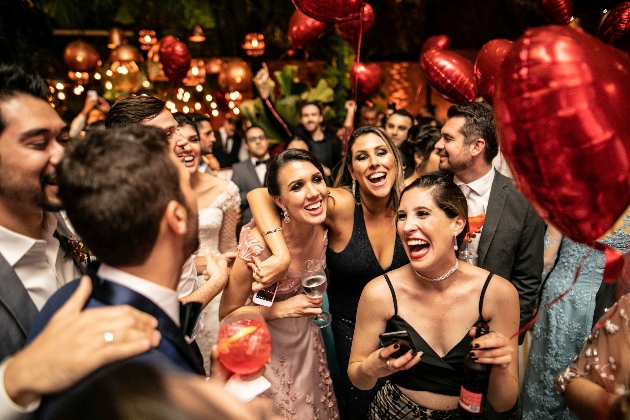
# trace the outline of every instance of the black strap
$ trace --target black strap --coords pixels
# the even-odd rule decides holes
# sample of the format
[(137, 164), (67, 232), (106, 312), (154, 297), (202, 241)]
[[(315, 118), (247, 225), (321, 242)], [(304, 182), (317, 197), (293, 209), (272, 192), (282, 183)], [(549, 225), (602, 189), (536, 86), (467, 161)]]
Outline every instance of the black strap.
[(479, 319), (483, 321), (482, 313), (483, 303), (486, 290), (490, 281), (493, 276), (493, 273), (489, 273), (481, 292), (479, 304)]
[(394, 308), (395, 310), (395, 314), (393, 315), (397, 315), (397, 301), (395, 292), (390, 280), (386, 273), (384, 273), (384, 276), (386, 280), (392, 294)]

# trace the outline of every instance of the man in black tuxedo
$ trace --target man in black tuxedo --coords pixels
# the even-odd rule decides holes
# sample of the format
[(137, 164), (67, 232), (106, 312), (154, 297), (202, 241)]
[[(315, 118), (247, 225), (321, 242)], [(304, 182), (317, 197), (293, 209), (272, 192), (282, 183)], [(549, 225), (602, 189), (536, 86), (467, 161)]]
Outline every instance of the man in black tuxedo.
[[(526, 200), (516, 189), (511, 180), (497, 172), (492, 165), (492, 160), (499, 153), (493, 111), (487, 104), (473, 102), (452, 106), (448, 111), (448, 120), (442, 129), (442, 137), (435, 146), (440, 156), (439, 168), (455, 173), (454, 180), (467, 197), (469, 217), (485, 214), (485, 221), (480, 235), (473, 235), (472, 241), (462, 247), (469, 255), (469, 261), (512, 282), (519, 294), (521, 327), (531, 320), (542, 277), (545, 224)], [(520, 345), (524, 337), (523, 333), (518, 340)]]
[(215, 141), (212, 152), (219, 162), (221, 168), (232, 167), (234, 164), (239, 162), (239, 152), (241, 145), (241, 139), (237, 132), (236, 133), (237, 120), (233, 118), (225, 119), (224, 125), (215, 132), (216, 143)]
[[(205, 375), (203, 367), (197, 362), (180, 329), (180, 304), (176, 291), (183, 263), (198, 246), (198, 219), (195, 195), (190, 186), (190, 174), (171, 152), (163, 131), (156, 128), (135, 125), (122, 129), (114, 129), (91, 133), (85, 141), (72, 145), (57, 168), (59, 195), (77, 232), (101, 263), (97, 271), (90, 273), (93, 289), (86, 308), (117, 305), (128, 305), (155, 317), (162, 337), (159, 346), (136, 357), (153, 363), (170, 364), (183, 371)], [(74, 281), (63, 287), (50, 298), (42, 310), (28, 337), (35, 338), (79, 285), (79, 281)], [(109, 332), (104, 335), (104, 341), (114, 343), (119, 333), (116, 325), (112, 324)]]
[[(0, 338), (0, 418), (10, 419), (32, 410), (41, 395), (63, 389), (103, 364), (144, 351), (160, 340), (155, 331), (156, 320), (136, 310), (113, 308), (97, 311), (81, 311), (89, 285), (78, 291), (37, 341), (20, 351), (39, 311), (57, 288), (79, 276), (86, 267), (80, 252), (70, 252), (74, 241), (60, 214), (61, 203), (58, 197), (55, 170), (69, 141), (69, 128), (48, 103), (48, 86), (40, 76), (19, 66), (0, 65)], [(103, 319), (113, 322), (127, 321), (127, 332), (121, 331), (121, 340), (105, 350), (102, 326)], [(98, 344), (87, 351), (76, 346), (77, 342), (94, 342)]]
[(250, 222), (252, 218), (252, 213), (247, 198), (247, 194), (254, 189), (264, 186), (267, 169), (267, 162), (269, 158), (269, 142), (262, 128), (254, 125), (248, 128), (245, 134), (245, 146), (249, 154), (250, 158), (242, 162), (236, 163), (233, 167), (232, 181), (237, 185), (241, 199), (242, 221), (243, 225)]

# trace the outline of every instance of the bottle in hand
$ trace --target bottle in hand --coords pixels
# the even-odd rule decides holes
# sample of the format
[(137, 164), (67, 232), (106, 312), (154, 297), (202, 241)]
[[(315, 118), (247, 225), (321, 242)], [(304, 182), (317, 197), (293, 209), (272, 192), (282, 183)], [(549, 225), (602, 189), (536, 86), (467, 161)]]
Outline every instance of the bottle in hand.
[[(486, 407), (488, 388), (492, 365), (479, 363), (469, 355), (464, 360), (464, 376), (461, 388), (458, 407), (461, 418), (465, 420), (479, 419), (483, 419), (487, 418)], [(475, 325), (477, 338), (489, 333), (489, 326), (485, 323), (480, 322)]]

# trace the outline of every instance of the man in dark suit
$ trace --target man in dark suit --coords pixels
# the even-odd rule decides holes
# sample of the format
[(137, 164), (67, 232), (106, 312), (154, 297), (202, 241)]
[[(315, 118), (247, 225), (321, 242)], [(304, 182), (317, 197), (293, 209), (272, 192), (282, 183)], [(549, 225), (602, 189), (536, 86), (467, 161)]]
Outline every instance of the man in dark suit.
[[(37, 341), (20, 351), (39, 311), (51, 295), (62, 285), (79, 276), (85, 267), (85, 262), (60, 214), (61, 203), (57, 196), (55, 168), (62, 157), (69, 138), (69, 128), (48, 103), (48, 87), (41, 77), (18, 66), (0, 66), (0, 338), (0, 418), (12, 418), (25, 411), (32, 411), (32, 406), (42, 394), (61, 390), (105, 363), (147, 350), (150, 345), (156, 345), (159, 338), (146, 345), (140, 343), (152, 336), (155, 320), (135, 310), (121, 312), (120, 308), (109, 308), (103, 311), (78, 312), (85, 300), (84, 294), (73, 295), (74, 303), (61, 312)], [(128, 324), (127, 333), (121, 331), (121, 339), (104, 354), (95, 347), (88, 353), (76, 348), (75, 343), (92, 340), (99, 335), (98, 323), (104, 318), (116, 323), (123, 319), (135, 321)], [(88, 330), (85, 325), (94, 325)]]
[(219, 162), (221, 168), (232, 167), (234, 164), (239, 162), (239, 151), (241, 147), (241, 139), (236, 130), (237, 120), (233, 118), (225, 119), (224, 125), (215, 132), (216, 143), (214, 144), (212, 152)]
[(236, 163), (233, 167), (232, 181), (238, 186), (241, 199), (242, 221), (243, 225), (250, 222), (252, 218), (252, 213), (247, 198), (247, 194), (251, 191), (264, 185), (267, 168), (266, 164), (269, 158), (269, 142), (262, 128), (254, 125), (248, 128), (245, 134), (245, 146), (249, 154), (250, 158), (242, 162)]
[[(520, 303), (521, 327), (531, 320), (541, 280), (543, 265), (543, 243), (545, 224), (514, 186), (511, 180), (497, 172), (492, 165), (492, 161), (499, 151), (492, 108), (485, 104), (473, 102), (452, 106), (448, 112), (449, 119), (442, 129), (442, 137), (435, 146), (440, 156), (439, 168), (455, 173), (454, 180), (466, 195), (469, 209), (469, 218), (486, 213), (481, 235), (471, 234), (471, 241), (460, 250), (460, 259), (463, 251), (469, 254), (468, 261), (511, 281), (518, 291)], [(523, 339), (523, 333), (519, 339), (519, 345)]]
[[(176, 291), (183, 263), (198, 246), (198, 235), (196, 199), (190, 185), (190, 174), (169, 150), (169, 146), (163, 131), (156, 128), (135, 125), (125, 128), (107, 130), (90, 134), (85, 141), (71, 146), (57, 169), (60, 197), (77, 232), (101, 263), (96, 273), (91, 273), (93, 289), (86, 308), (127, 304), (158, 319), (158, 330), (161, 334), (160, 345), (137, 357), (151, 362), (168, 363), (185, 372), (204, 374), (203, 367), (197, 362), (179, 327), (180, 305)], [(77, 280), (63, 287), (49, 299), (35, 322), (28, 338), (35, 338), (79, 285)], [(111, 330), (103, 335), (104, 342), (115, 342), (119, 333), (117, 325), (111, 323)]]

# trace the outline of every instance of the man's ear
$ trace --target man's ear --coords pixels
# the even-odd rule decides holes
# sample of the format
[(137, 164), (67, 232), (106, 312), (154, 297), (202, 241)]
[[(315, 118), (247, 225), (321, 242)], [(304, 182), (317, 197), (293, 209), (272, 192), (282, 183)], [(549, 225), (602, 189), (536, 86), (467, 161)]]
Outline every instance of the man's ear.
[(476, 156), (483, 153), (485, 149), (485, 140), (482, 138), (478, 138), (471, 143), (471, 154), (472, 156)]
[(173, 232), (178, 235), (184, 235), (187, 233), (188, 225), (188, 210), (182, 204), (175, 200), (171, 200), (167, 205), (166, 209), (164, 213), (163, 218), (166, 222), (167, 227)]

